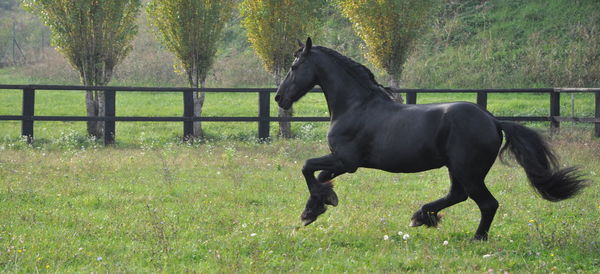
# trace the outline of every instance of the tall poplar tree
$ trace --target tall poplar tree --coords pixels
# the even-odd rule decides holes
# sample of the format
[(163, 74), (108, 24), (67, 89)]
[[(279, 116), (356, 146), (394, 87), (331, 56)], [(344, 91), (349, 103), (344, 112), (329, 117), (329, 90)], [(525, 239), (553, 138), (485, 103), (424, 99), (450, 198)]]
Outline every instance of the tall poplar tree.
[[(439, 0), (337, 0), (342, 12), (353, 24), (353, 28), (357, 34), (366, 43), (366, 57), (370, 62), (386, 71), (390, 77), (390, 86), (397, 89), (400, 85), (400, 78), (403, 70), (403, 66), (421, 33), (425, 30), (435, 6)], [(396, 99), (402, 101), (401, 96)]]
[[(132, 48), (132, 41), (137, 31), (136, 19), (141, 7), (141, 0), (23, 0), (24, 7), (29, 10), (39, 15), (44, 23), (50, 28), (53, 46), (64, 55), (71, 65), (79, 72), (82, 84), (88, 86), (105, 86), (110, 82), (115, 66), (125, 58)], [(104, 91), (86, 91), (86, 103), (87, 115), (91, 117), (104, 116)], [(89, 121), (87, 129), (89, 135), (100, 138), (104, 135), (104, 122)]]
[[(203, 87), (209, 70), (213, 62), (220, 36), (224, 27), (231, 16), (236, 0), (151, 0), (147, 8), (147, 12), (152, 24), (158, 29), (162, 43), (174, 54), (187, 75), (189, 85), (194, 88)], [(194, 117), (200, 117), (205, 98), (205, 92), (194, 92)], [(202, 137), (203, 133), (200, 122), (194, 122), (194, 137)]]
[[(244, 0), (240, 7), (243, 18), (242, 24), (246, 30), (248, 38), (253, 48), (263, 63), (266, 70), (274, 76), (275, 85), (279, 86), (293, 60), (293, 53), (298, 47), (296, 40), (304, 40), (313, 31), (317, 29), (315, 25), (317, 20), (319, 6), (323, 4), (323, 0), (308, 0), (304, 1), (286, 0)], [(292, 138), (290, 122), (280, 122), (280, 135), (285, 138)], [(279, 108), (279, 117), (292, 117), (292, 109), (285, 110)]]

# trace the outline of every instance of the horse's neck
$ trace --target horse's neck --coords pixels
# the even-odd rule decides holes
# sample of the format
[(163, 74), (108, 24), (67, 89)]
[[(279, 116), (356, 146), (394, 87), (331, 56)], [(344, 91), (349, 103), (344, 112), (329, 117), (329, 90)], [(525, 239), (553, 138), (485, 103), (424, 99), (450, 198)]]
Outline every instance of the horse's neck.
[(329, 68), (325, 69), (322, 69), (318, 81), (325, 95), (330, 113), (333, 119), (348, 111), (358, 107), (364, 104), (372, 97), (369, 90), (364, 87), (357, 79), (343, 68), (336, 68), (334, 69)]

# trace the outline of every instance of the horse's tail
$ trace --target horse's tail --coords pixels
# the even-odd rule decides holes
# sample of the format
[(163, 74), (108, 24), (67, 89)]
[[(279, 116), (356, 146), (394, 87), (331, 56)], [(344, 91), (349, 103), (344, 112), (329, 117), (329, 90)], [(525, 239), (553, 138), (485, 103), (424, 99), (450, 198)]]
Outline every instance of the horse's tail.
[(505, 134), (506, 141), (500, 152), (500, 157), (509, 149), (514, 155), (518, 163), (523, 167), (530, 182), (533, 187), (544, 199), (555, 202), (559, 201), (572, 197), (588, 184), (575, 167), (560, 168), (558, 164), (557, 158), (549, 146), (539, 134), (533, 130), (514, 122), (505, 122), (503, 121), (498, 123)]

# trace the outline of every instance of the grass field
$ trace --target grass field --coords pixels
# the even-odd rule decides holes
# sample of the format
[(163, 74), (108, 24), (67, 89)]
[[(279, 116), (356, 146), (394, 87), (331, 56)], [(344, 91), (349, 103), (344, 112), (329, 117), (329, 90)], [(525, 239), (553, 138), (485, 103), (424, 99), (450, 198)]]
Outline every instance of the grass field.
[[(342, 176), (335, 182), (341, 205), (331, 209), (309, 227), (300, 227), (299, 215), (308, 195), (300, 170), (305, 159), (326, 154), (327, 144), (317, 141), (291, 140), (274, 142), (269, 145), (235, 141), (208, 142), (200, 145), (163, 145), (159, 147), (123, 148), (80, 148), (67, 144), (61, 149), (39, 149), (17, 144), (0, 149), (0, 271), (5, 272), (298, 272), (488, 272), (596, 272), (600, 271), (600, 190), (595, 184), (578, 197), (559, 203), (551, 203), (536, 197), (520, 167), (496, 164), (487, 178), (487, 184), (501, 204), (487, 242), (470, 241), (478, 222), (480, 212), (471, 200), (445, 210), (443, 222), (438, 229), (408, 228), (410, 215), (424, 203), (444, 196), (449, 185), (445, 168), (417, 174), (395, 174), (363, 169), (354, 174)], [(582, 166), (587, 177), (598, 182), (600, 171), (600, 141), (574, 133), (565, 132), (551, 141), (565, 164)]]

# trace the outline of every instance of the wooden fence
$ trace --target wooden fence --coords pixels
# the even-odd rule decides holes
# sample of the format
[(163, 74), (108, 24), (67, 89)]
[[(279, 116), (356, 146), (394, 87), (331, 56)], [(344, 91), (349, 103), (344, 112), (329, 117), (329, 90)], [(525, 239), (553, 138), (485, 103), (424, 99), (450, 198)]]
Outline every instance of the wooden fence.
[[(11, 90), (22, 90), (22, 115), (0, 115), (0, 121), (5, 120), (21, 121), (21, 135), (27, 138), (28, 142), (32, 142), (34, 135), (34, 121), (105, 121), (104, 144), (113, 144), (115, 140), (115, 122), (137, 122), (142, 121), (165, 122), (183, 122), (183, 136), (191, 136), (194, 121), (213, 122), (256, 122), (258, 126), (258, 139), (269, 139), (271, 122), (285, 121), (318, 122), (329, 121), (329, 117), (297, 117), (283, 118), (270, 116), (271, 93), (276, 92), (275, 88), (206, 88), (202, 91), (209, 93), (213, 92), (232, 93), (258, 93), (258, 117), (193, 117), (193, 92), (201, 90), (193, 88), (179, 88), (127, 87), (110, 86), (104, 87), (51, 85), (0, 85), (0, 91)], [(560, 122), (569, 121), (578, 122), (595, 123), (594, 135), (600, 138), (600, 88), (532, 88), (528, 89), (398, 89), (397, 92), (406, 93), (406, 103), (416, 105), (418, 93), (476, 93), (477, 97), (476, 101), (483, 109), (487, 108), (487, 94), (492, 93), (541, 93), (548, 94), (550, 102), (548, 116), (516, 116), (496, 117), (502, 120), (523, 121), (549, 121), (553, 129), (560, 128)], [(101, 90), (105, 92), (105, 117), (72, 116), (43, 116), (35, 115), (35, 97), (36, 91), (54, 91), (52, 90), (75, 91)], [(182, 92), (182, 101), (183, 115), (165, 117), (116, 116), (116, 109), (116, 92)], [(560, 93), (595, 93), (595, 117), (562, 117), (560, 109)], [(322, 92), (319, 90), (314, 90), (310, 92)]]

